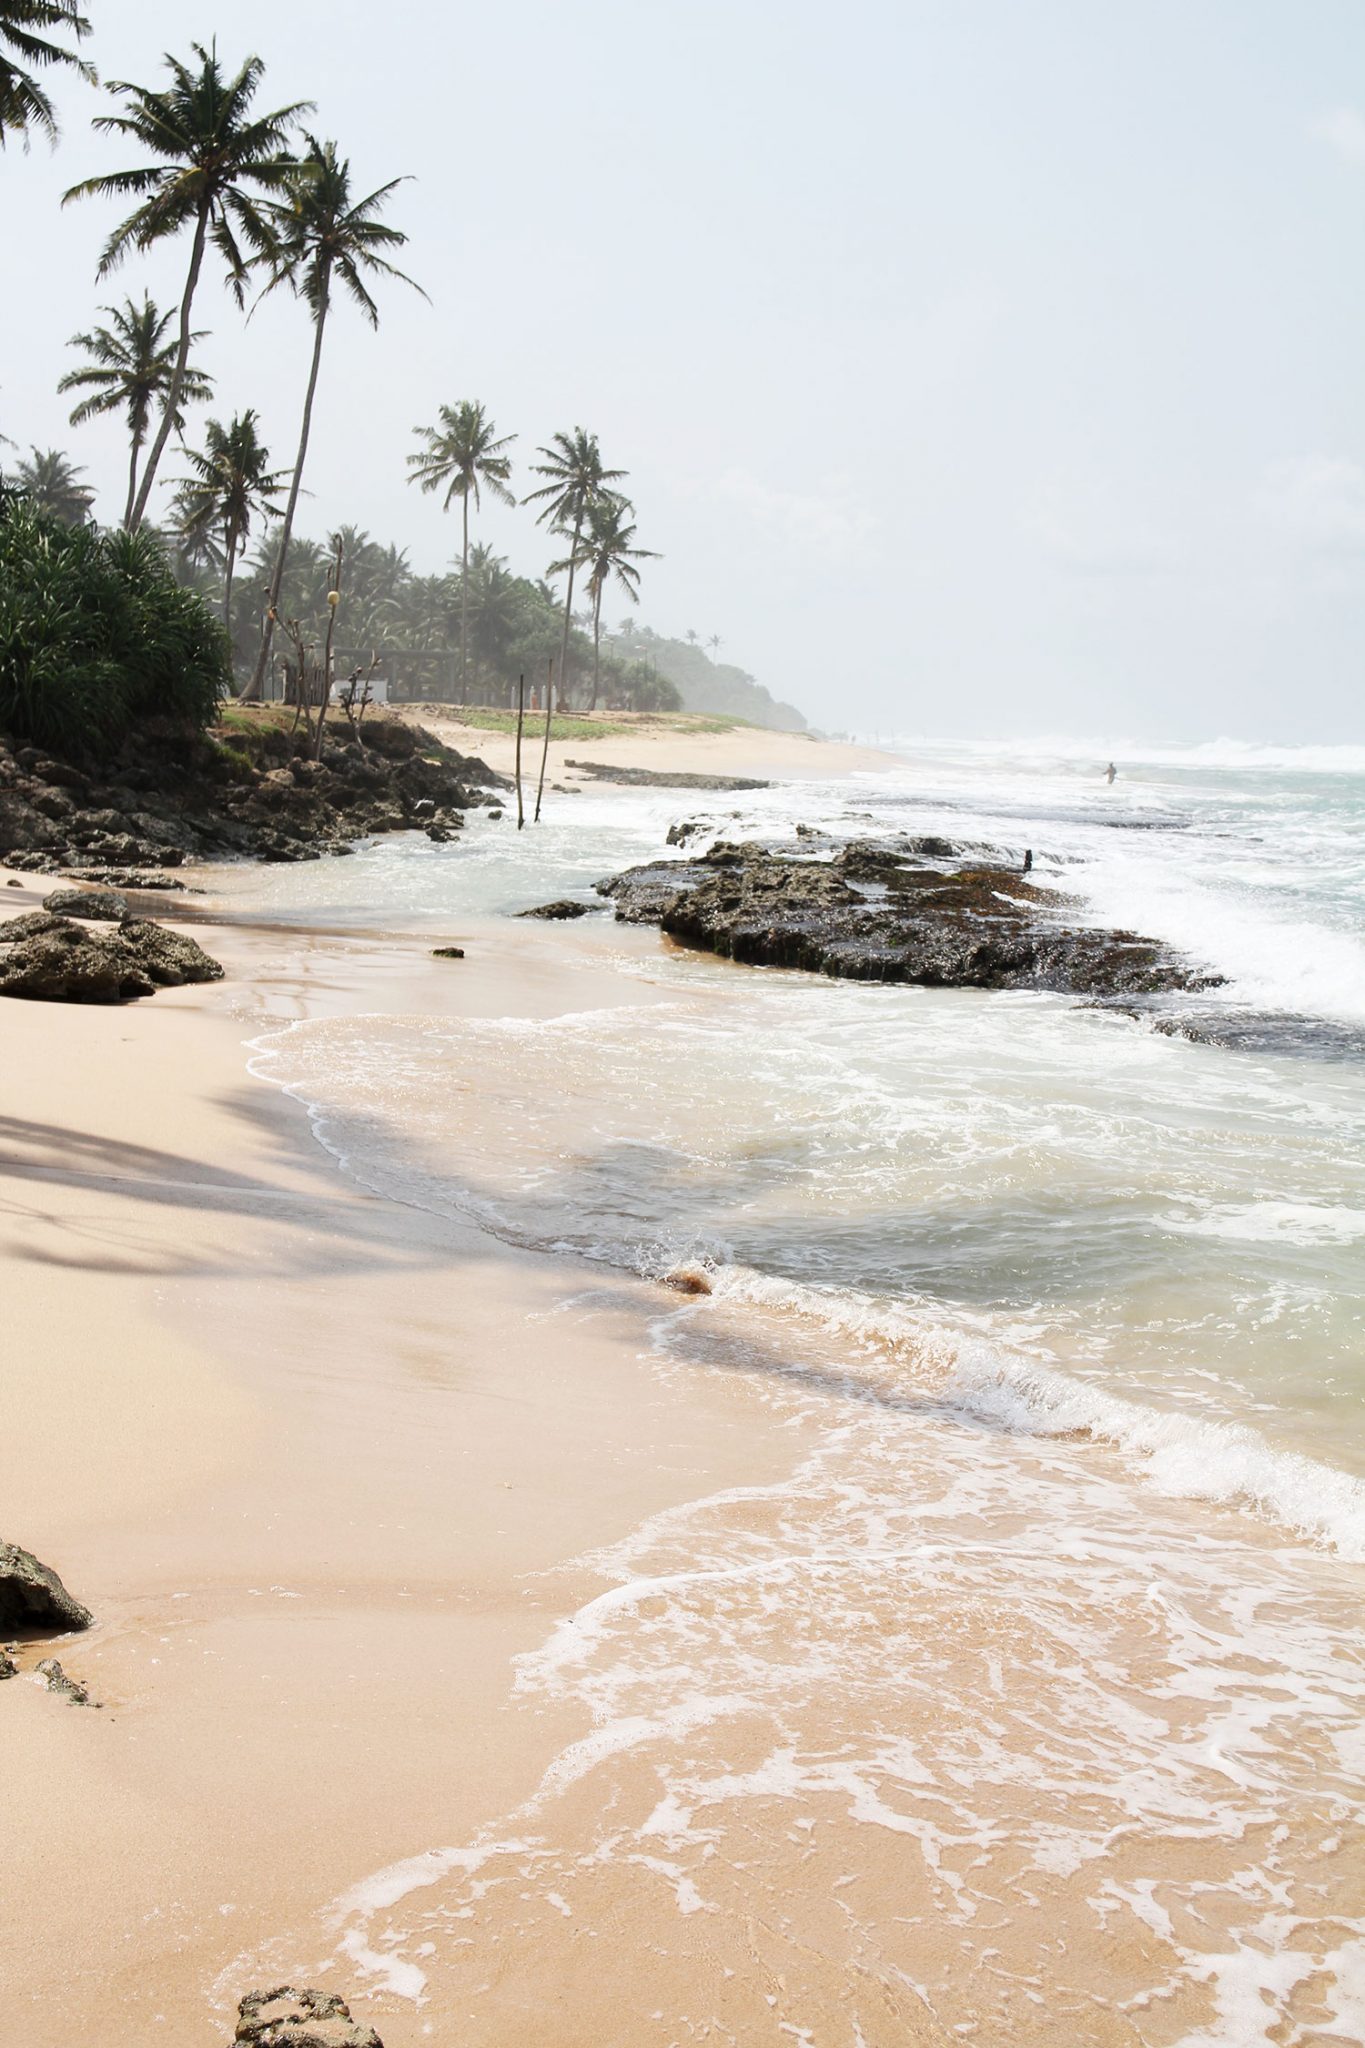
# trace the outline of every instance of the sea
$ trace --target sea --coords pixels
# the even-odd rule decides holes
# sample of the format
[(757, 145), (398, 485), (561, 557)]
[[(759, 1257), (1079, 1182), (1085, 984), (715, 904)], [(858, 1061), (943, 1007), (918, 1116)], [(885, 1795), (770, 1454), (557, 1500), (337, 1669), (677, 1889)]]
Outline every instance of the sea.
[[(373, 842), (351, 859), (270, 871), (263, 914), (351, 931), (489, 929), (552, 897), (578, 897), (595, 915), (518, 932), (592, 968), (621, 998), (546, 1017), (328, 1016), (265, 1031), (252, 1048), (254, 1071), (307, 1103), (317, 1140), (364, 1186), (567, 1262), (649, 1278), (689, 1276), (705, 1293), (660, 1291), (640, 1344), (641, 1373), (742, 1380), (792, 1440), (789, 1472), (679, 1505), (588, 1562), (604, 1586), (508, 1674), (522, 1711), (573, 1709), (583, 1724), (528, 1805), (471, 1843), (430, 1842), (337, 1900), (332, 1925), (347, 1969), (414, 2004), (437, 2039), (512, 2040), (527, 1960), (611, 2042), (982, 2043), (984, 2048), (1310, 2048), (1365, 2036), (1365, 748), (1111, 742), (944, 743), (904, 738), (884, 771), (734, 793), (600, 787), (551, 797), (536, 829), (480, 818), (446, 847), (412, 836)], [(662, 854), (679, 822), (696, 824), (688, 850), (722, 837), (810, 848), (855, 837), (929, 833), (996, 850), (1066, 896), (1070, 918), (1163, 940), (1222, 984), (1136, 1012), (1046, 993), (921, 990), (738, 966), (614, 924), (593, 883)], [(626, 2019), (611, 2002), (623, 1981), (646, 1987)]]

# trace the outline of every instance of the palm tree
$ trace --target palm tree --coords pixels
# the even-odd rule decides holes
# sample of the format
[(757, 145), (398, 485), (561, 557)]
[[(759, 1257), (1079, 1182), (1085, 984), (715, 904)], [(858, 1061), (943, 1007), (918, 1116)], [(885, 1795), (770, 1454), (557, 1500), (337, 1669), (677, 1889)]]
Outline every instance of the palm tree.
[(379, 221), (378, 215), (402, 179), (392, 180), (361, 200), (353, 197), (350, 162), (340, 157), (336, 144), (305, 135), (307, 159), (290, 173), (285, 200), (267, 205), (257, 252), (270, 271), (266, 293), (284, 284), (305, 301), (313, 317), (314, 340), (297, 453), (270, 586), (260, 652), (245, 698), (259, 698), (269, 661), (278, 604), (307, 450), (324, 336), (334, 280), (339, 280), (374, 328), (378, 326), (378, 311), (366, 283), (366, 275), (389, 277), (413, 285), (381, 252), (404, 245), (406, 234)]
[(472, 495), (476, 510), (481, 509), (481, 486), (503, 504), (514, 505), (516, 497), (507, 487), (512, 465), (503, 452), (517, 436), (499, 437), (481, 402), (463, 401), (454, 408), (442, 406), (439, 411), (439, 427), (414, 428), (414, 433), (427, 442), (424, 450), (407, 458), (412, 474), (408, 479), (427, 493), (447, 485), (443, 508), (447, 511), (456, 495), (462, 500), (460, 701), (467, 703), (468, 588), (469, 552), (469, 502)]
[[(57, 391), (87, 390), (92, 394), (81, 401), (69, 416), (72, 426), (96, 417), (125, 410), (131, 444), (128, 493), (123, 519), (125, 528), (131, 525), (136, 492), (138, 458), (149, 427), (153, 401), (164, 401), (172, 383), (177, 345), (165, 337), (173, 316), (159, 311), (148, 294), (140, 307), (129, 297), (121, 307), (103, 307), (113, 325), (73, 335), (69, 346), (84, 348), (93, 360), (61, 377)], [(212, 394), (211, 378), (187, 362), (181, 382), (180, 403), (171, 422), (176, 432), (184, 431), (184, 405), (206, 401)], [(192, 345), (202, 339), (202, 333), (191, 334)]]
[(206, 424), (206, 444), (203, 451), (185, 450), (193, 474), (182, 480), (176, 499), (177, 532), (193, 554), (196, 540), (210, 534), (221, 538), (224, 580), (223, 611), (224, 624), (229, 626), (235, 564), (255, 517), (278, 518), (281, 510), (276, 500), (286, 473), (269, 469), (269, 452), (257, 434), (258, 414), (250, 408), (225, 427), (212, 418)]
[(301, 101), (253, 119), (249, 111), (265, 70), (260, 58), (249, 56), (231, 79), (225, 76), (215, 50), (192, 44), (198, 70), (167, 56), (172, 83), (163, 92), (115, 81), (109, 89), (124, 99), (127, 112), (97, 118), (95, 128), (131, 137), (159, 161), (85, 180), (66, 193), (64, 202), (87, 196), (133, 196), (140, 202), (108, 239), (98, 268), (101, 278), (113, 272), (132, 249), (142, 252), (188, 228), (192, 234), (190, 262), (180, 305), (177, 349), (157, 431), (132, 507), (130, 526), (141, 524), (164, 450), (180, 409), (192, 337), (191, 310), (207, 244), (211, 241), (227, 265), (229, 283), (241, 305), (247, 265), (240, 244), (242, 238), (257, 246), (261, 195), (280, 190), (299, 168), (288, 147), (294, 120), (312, 104)]
[(575, 573), (583, 530), (590, 505), (599, 498), (614, 499), (623, 504), (629, 502), (609, 487), (628, 473), (620, 470), (609, 470), (603, 467), (597, 437), (576, 426), (571, 434), (556, 432), (550, 446), (538, 449), (546, 461), (532, 466), (535, 473), (549, 478), (547, 484), (528, 495), (524, 503), (543, 502), (544, 508), (538, 515), (537, 523), (550, 525), (551, 530), (568, 536), (570, 543), (567, 559), (568, 581), (564, 606), (558, 674), (561, 703), (566, 701), (566, 665)]
[[(578, 567), (588, 570), (587, 585), (592, 604), (591, 615), (594, 654), (593, 687), (590, 710), (597, 708), (600, 678), (601, 609), (604, 593), (613, 575), (632, 603), (638, 602), (639, 572), (633, 564), (642, 559), (658, 559), (654, 552), (633, 547), (636, 532), (628, 502), (614, 496), (596, 498), (588, 505), (586, 525), (578, 550)], [(570, 567), (568, 561), (552, 565), (552, 575)]]
[(717, 659), (721, 647), (724, 643), (720, 635), (713, 632), (704, 644), (711, 650), (711, 657), (714, 665)]
[(85, 473), (83, 469), (72, 465), (68, 458), (58, 450), (41, 451), (35, 446), (32, 450), (32, 459), (20, 462), (16, 471), (17, 488), (30, 499), (34, 506), (69, 525), (83, 525), (87, 519), (94, 501), (94, 492), (77, 480)]
[(55, 145), (59, 129), (52, 103), (30, 68), (70, 67), (93, 84), (96, 76), (92, 66), (65, 44), (51, 41), (36, 31), (54, 30), (70, 32), (78, 42), (91, 32), (90, 22), (77, 11), (76, 0), (0, 0), (0, 149), (11, 132), (20, 135), (27, 149), (31, 130), (38, 129)]

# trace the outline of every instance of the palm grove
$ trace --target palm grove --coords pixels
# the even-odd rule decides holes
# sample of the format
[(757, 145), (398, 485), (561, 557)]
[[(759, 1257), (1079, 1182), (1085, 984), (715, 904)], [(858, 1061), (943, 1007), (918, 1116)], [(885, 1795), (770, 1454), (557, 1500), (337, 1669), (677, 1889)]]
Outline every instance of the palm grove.
[[(623, 471), (607, 467), (591, 431), (556, 431), (530, 462), (526, 496), (553, 554), (544, 581), (517, 575), (476, 536), (484, 498), (515, 505), (513, 443), (476, 400), (441, 406), (433, 424), (416, 428), (408, 481), (459, 514), (459, 554), (450, 574), (416, 575), (402, 552), (345, 526), (320, 543), (295, 532), (331, 315), (349, 309), (377, 328), (383, 290), (419, 289), (395, 261), (407, 237), (385, 217), (399, 178), (362, 193), (338, 144), (314, 132), (310, 102), (262, 110), (263, 63), (253, 55), (233, 71), (197, 42), (184, 59), (169, 55), (157, 86), (106, 79), (111, 106), (93, 125), (128, 147), (129, 166), (75, 184), (64, 202), (113, 201), (121, 211), (98, 260), (101, 284), (145, 252), (173, 243), (185, 259), (179, 305), (161, 309), (145, 290), (110, 304), (71, 342), (79, 357), (57, 388), (76, 397), (71, 423), (116, 416), (127, 434), (126, 490), (118, 527), (91, 526), (93, 496), (65, 454), (35, 449), (0, 477), (0, 706), (21, 727), (61, 664), (90, 688), (110, 669), (97, 618), (80, 625), (65, 650), (52, 646), (48, 583), (62, 583), (69, 600), (96, 558), (105, 577), (135, 584), (145, 634), (159, 605), (183, 627), (186, 603), (221, 622), (199, 636), (186, 708), (235, 688), (250, 699), (271, 689), (283, 642), (296, 647), (335, 612), (340, 658), (358, 664), (401, 651), (418, 686), (438, 676), (463, 701), (505, 701), (523, 672), (529, 686), (595, 709), (601, 697), (643, 709), (677, 707), (678, 694), (628, 630), (604, 633), (603, 607), (613, 592), (634, 604), (648, 550), (639, 545)], [(307, 319), (297, 442), (283, 462), (263, 441), (253, 406), (188, 429), (190, 413), (213, 402), (213, 383), (196, 361), (204, 283), (217, 272), (240, 310), (276, 291), (290, 295)], [(82, 49), (92, 31), (76, 0), (0, 0), (0, 149), (59, 134), (49, 86), (65, 70), (95, 77)], [(159, 528), (148, 512), (158, 483), (170, 494)]]

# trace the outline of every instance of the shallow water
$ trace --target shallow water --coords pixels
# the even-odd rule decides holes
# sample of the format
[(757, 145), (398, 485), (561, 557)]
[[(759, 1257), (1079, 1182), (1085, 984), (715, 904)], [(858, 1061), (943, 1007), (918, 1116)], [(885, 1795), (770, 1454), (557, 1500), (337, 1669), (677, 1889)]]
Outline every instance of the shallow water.
[(1365, 1067), (1333, 1032), (1365, 1023), (1365, 764), (1343, 750), (1259, 759), (1240, 749), (1128, 760), (1110, 790), (1089, 753), (938, 748), (897, 775), (693, 803), (661, 791), (559, 798), (538, 834), (480, 822), (448, 849), (411, 840), (269, 878), (274, 912), (442, 931), (569, 892), (659, 848), (671, 821), (701, 814), (725, 837), (913, 828), (1024, 850), (1095, 917), (1161, 937), (1230, 979), (1223, 999), (1244, 1017), (1298, 1020), (1255, 1054), (1187, 1042), (1060, 998), (858, 987), (625, 944), (596, 918), (542, 940), (651, 984), (655, 1000), (551, 1019), (345, 1018), (298, 1025), (260, 1042), (257, 1069), (310, 1102), (319, 1137), (365, 1184), (522, 1242), (656, 1274), (693, 1265), (715, 1291), (658, 1320), (641, 1369), (744, 1374), (794, 1430), (788, 1485), (692, 1505), (599, 1562), (621, 1589), (571, 1619), (520, 1674), (527, 1712), (544, 1693), (580, 1702), (586, 1733), (503, 1836), (423, 1860), (345, 1902), (337, 1926), (352, 1961), (491, 2041), (505, 2040), (528, 1943), (591, 2013), (595, 1932), (607, 1919), (660, 2002), (618, 2040), (1353, 2042), (1363, 2037), (1359, 1600), (1365, 1547)]

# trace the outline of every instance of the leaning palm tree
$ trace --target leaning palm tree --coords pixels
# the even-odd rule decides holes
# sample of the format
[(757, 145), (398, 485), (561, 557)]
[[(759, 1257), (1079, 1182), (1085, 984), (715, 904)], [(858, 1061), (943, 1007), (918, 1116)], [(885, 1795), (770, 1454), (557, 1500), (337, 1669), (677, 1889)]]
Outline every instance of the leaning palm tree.
[(250, 700), (260, 696), (270, 657), (281, 587), (307, 452), (324, 337), (334, 281), (339, 281), (373, 326), (378, 327), (378, 312), (365, 277), (389, 277), (419, 288), (381, 253), (405, 245), (407, 235), (377, 218), (401, 179), (393, 179), (363, 199), (353, 197), (350, 161), (340, 157), (336, 143), (307, 134), (306, 160), (291, 173), (284, 200), (269, 203), (260, 216), (256, 258), (269, 270), (264, 296), (283, 284), (304, 300), (313, 318), (314, 339), (297, 452), (269, 590), (261, 646), (254, 674), (244, 696)]
[(78, 42), (91, 32), (90, 22), (77, 11), (76, 0), (0, 0), (0, 149), (10, 133), (20, 135), (27, 150), (31, 131), (37, 129), (55, 144), (59, 128), (53, 106), (32, 68), (68, 67), (95, 83), (94, 68), (64, 43), (51, 41), (42, 31), (69, 32)]
[(481, 486), (503, 504), (514, 505), (516, 497), (507, 487), (512, 465), (503, 452), (516, 436), (499, 437), (481, 402), (462, 401), (455, 407), (442, 406), (439, 410), (439, 426), (413, 429), (427, 443), (422, 451), (407, 458), (411, 473), (409, 480), (428, 493), (446, 485), (443, 510), (458, 496), (462, 502), (460, 700), (467, 703), (468, 592), (469, 564), (469, 503), (472, 495), (476, 511), (481, 508)]
[[(597, 497), (589, 503), (585, 528), (578, 547), (577, 566), (587, 571), (587, 586), (590, 598), (594, 656), (593, 683), (590, 711), (597, 708), (600, 680), (601, 611), (604, 593), (613, 576), (632, 603), (638, 602), (639, 572), (633, 565), (641, 559), (658, 559), (656, 552), (633, 547), (636, 531), (628, 502), (615, 497)], [(551, 574), (565, 572), (573, 565), (568, 560), (552, 565)]]
[[(122, 525), (130, 527), (135, 500), (139, 457), (150, 423), (154, 402), (164, 402), (171, 386), (177, 349), (167, 335), (173, 315), (160, 312), (148, 294), (140, 307), (129, 297), (121, 307), (103, 307), (113, 325), (73, 335), (69, 346), (84, 348), (92, 360), (63, 376), (57, 387), (60, 394), (79, 389), (90, 392), (69, 415), (72, 426), (121, 410), (125, 413), (131, 444), (128, 491)], [(184, 405), (206, 401), (212, 394), (211, 378), (187, 362), (181, 382), (180, 403), (171, 422), (176, 432), (184, 431)], [(202, 339), (202, 333), (191, 334), (192, 345)]]
[(88, 518), (94, 502), (94, 492), (77, 480), (85, 473), (58, 450), (41, 451), (35, 446), (32, 450), (32, 458), (17, 464), (16, 487), (38, 509), (70, 525), (83, 525)]
[(712, 633), (707, 639), (705, 643), (710, 650), (713, 664), (717, 661), (719, 652), (724, 643), (720, 634)]
[(583, 531), (590, 506), (598, 499), (613, 499), (622, 504), (629, 502), (609, 487), (628, 473), (603, 467), (597, 437), (577, 426), (571, 434), (556, 432), (550, 446), (538, 449), (546, 461), (533, 465), (534, 472), (550, 480), (542, 487), (528, 494), (524, 503), (542, 502), (543, 508), (536, 521), (569, 538), (568, 581), (563, 613), (558, 675), (561, 702), (566, 701), (566, 667), (575, 573)]
[(134, 528), (142, 522), (162, 456), (180, 410), (192, 338), (190, 313), (209, 241), (224, 260), (237, 303), (242, 304), (247, 263), (240, 244), (258, 239), (260, 197), (282, 189), (299, 168), (288, 146), (295, 118), (312, 104), (302, 101), (255, 118), (249, 112), (265, 70), (260, 58), (249, 56), (234, 76), (226, 77), (215, 52), (195, 43), (198, 69), (167, 56), (172, 83), (163, 91), (112, 81), (110, 90), (123, 98), (127, 112), (97, 118), (95, 128), (131, 137), (158, 162), (85, 180), (66, 193), (64, 203), (79, 197), (135, 197), (139, 203), (111, 235), (102, 254), (98, 275), (110, 275), (132, 250), (143, 252), (189, 228), (192, 235), (190, 260), (179, 311), (178, 343), (158, 429), (140, 479), (129, 522)]
[(249, 537), (253, 518), (279, 518), (281, 509), (277, 501), (286, 473), (269, 469), (269, 451), (258, 438), (256, 410), (235, 416), (227, 427), (212, 419), (207, 422), (204, 451), (185, 450), (192, 474), (181, 481), (176, 500), (176, 529), (191, 556), (202, 537), (211, 535), (220, 540), (224, 578), (223, 623), (229, 626), (234, 572), (240, 550)]

